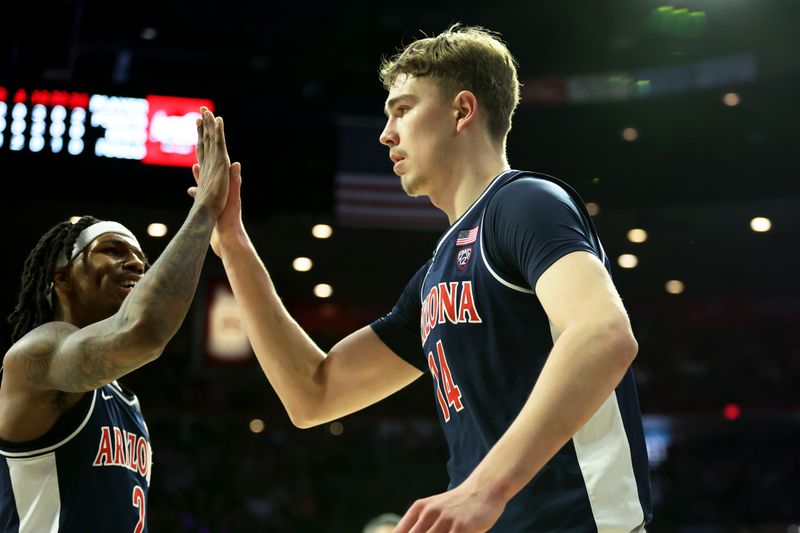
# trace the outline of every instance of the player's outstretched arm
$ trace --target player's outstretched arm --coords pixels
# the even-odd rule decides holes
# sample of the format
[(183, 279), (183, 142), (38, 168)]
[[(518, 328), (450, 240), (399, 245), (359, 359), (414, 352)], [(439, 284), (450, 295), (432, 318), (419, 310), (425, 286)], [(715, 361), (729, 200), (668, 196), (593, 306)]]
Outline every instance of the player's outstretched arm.
[(118, 311), (110, 317), (82, 328), (61, 322), (46, 324), (28, 333), (10, 349), (6, 363), (21, 365), (26, 381), (37, 388), (70, 392), (84, 392), (100, 387), (158, 357), (183, 322), (193, 298), (214, 225), (226, 202), (230, 162), (227, 153), (222, 120), (203, 108), (198, 124), (197, 154), (201, 170), (199, 183), (193, 204), (183, 224), (159, 258), (125, 299)]
[(392, 352), (368, 326), (351, 334), (325, 354), (290, 315), (278, 295), (267, 270), (247, 234), (241, 217), (241, 166), (236, 162), (231, 167), (230, 192), (226, 206), (218, 221), (212, 242), (215, 253), (221, 257), (235, 297), (240, 308), (247, 333), (263, 371), (283, 403), (292, 422), (299, 427), (309, 427), (339, 418), (372, 404), (406, 386), (422, 373)]
[(321, 350), (287, 311), (276, 291), (267, 271), (246, 234), (242, 232), (234, 239), (220, 238), (223, 263), (242, 315), (247, 333), (263, 371), (283, 403), (292, 422), (299, 427), (309, 427), (340, 418), (374, 403), (405, 387), (421, 375), (420, 371), (393, 353), (368, 326), (353, 333), (335, 345), (327, 354)]

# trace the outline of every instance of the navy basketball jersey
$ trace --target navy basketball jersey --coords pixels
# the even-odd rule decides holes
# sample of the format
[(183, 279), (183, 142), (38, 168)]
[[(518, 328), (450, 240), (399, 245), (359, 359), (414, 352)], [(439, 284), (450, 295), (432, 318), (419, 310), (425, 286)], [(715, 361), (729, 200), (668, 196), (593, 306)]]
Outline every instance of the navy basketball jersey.
[[(598, 257), (610, 272), (610, 266), (590, 218), (579, 195), (565, 183), (546, 175), (509, 170), (499, 176), (439, 240), (429, 262), (412, 278), (391, 313), (371, 324), (374, 330), (393, 351), (432, 376), (434, 399), (451, 455), (447, 466), (452, 489), (467, 477), (509, 427), (525, 404), (557, 337), (533, 290), (540, 275), (553, 263), (570, 252), (588, 252)], [(620, 385), (587, 424), (572, 438), (508, 504), (492, 532), (565, 531), (640, 531), (650, 519), (649, 470), (637, 395), (632, 373), (629, 369)]]
[(17, 444), (0, 441), (0, 531), (11, 533), (63, 533), (67, 532), (116, 533), (146, 533), (146, 506), (152, 459), (152, 452), (146, 425), (142, 417), (137, 397), (115, 382), (88, 393), (43, 436), (32, 442)]

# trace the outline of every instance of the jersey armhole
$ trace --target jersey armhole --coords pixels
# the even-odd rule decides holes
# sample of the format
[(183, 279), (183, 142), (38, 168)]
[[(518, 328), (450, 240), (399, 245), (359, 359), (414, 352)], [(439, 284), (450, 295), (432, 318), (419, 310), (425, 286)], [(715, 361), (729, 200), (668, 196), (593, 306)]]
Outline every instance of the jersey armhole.
[[(71, 440), (83, 430), (93, 413), (96, 405), (98, 389), (87, 393), (66, 416), (55, 423), (57, 424), (41, 437), (26, 443), (4, 443), (0, 448), (0, 455), (10, 458), (25, 458), (40, 455), (55, 450)], [(81, 417), (81, 408), (87, 409)], [(88, 402), (88, 408), (85, 407)]]
[(536, 294), (533, 289), (515, 284), (502, 277), (490, 263), (484, 237), (486, 228), (485, 221), (485, 216), (488, 209), (488, 203), (481, 215), (481, 227), (484, 231), (480, 231), (480, 246), (482, 262), (490, 274), (500, 283), (510, 289), (527, 294)]

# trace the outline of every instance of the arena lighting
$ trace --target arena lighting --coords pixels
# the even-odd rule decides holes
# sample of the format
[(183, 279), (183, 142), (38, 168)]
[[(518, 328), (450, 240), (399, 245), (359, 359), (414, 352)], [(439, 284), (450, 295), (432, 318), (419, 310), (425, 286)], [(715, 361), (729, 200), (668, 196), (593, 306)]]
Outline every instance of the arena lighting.
[(636, 255), (630, 254), (623, 254), (618, 257), (617, 262), (619, 266), (626, 269), (630, 269), (635, 268), (638, 264), (638, 259)]
[(329, 427), (329, 429), (330, 433), (334, 436), (341, 436), (344, 430), (343, 424), (340, 422), (336, 421), (332, 423), (331, 423)]
[(250, 431), (255, 434), (261, 433), (265, 428), (265, 423), (260, 419), (257, 418), (250, 421), (249, 426)]
[(327, 298), (331, 296), (333, 292), (332, 286), (328, 284), (324, 283), (320, 283), (315, 286), (313, 290), (314, 295), (320, 298)]
[(725, 419), (733, 421), (739, 418), (741, 414), (741, 409), (739, 405), (735, 403), (730, 403), (725, 405), (723, 409), (723, 415)]
[(301, 272), (306, 272), (310, 270), (313, 266), (313, 262), (310, 258), (306, 257), (298, 257), (293, 260), (292, 266), (293, 266), (294, 270)]
[(660, 6), (650, 11), (647, 20), (647, 25), (653, 30), (660, 33), (682, 37), (696, 37), (703, 33), (707, 24), (705, 12), (700, 10), (696, 11), (691, 11), (687, 8), (680, 8), (667, 5)]
[(622, 131), (622, 135), (623, 139), (629, 142), (635, 141), (638, 137), (638, 132), (635, 128), (631, 127), (627, 127)]
[(639, 228), (634, 228), (628, 231), (627, 236), (628, 240), (633, 243), (642, 243), (646, 241), (648, 237), (646, 230)]
[(670, 293), (675, 295), (683, 293), (685, 289), (685, 285), (682, 281), (673, 279), (666, 282), (665, 287), (666, 292)]
[(671, 445), (675, 438), (673, 426), (674, 422), (668, 417), (661, 415), (643, 415), (642, 418), (648, 457), (651, 469), (663, 463), (668, 457), (668, 452)]
[(152, 223), (148, 225), (147, 230), (148, 235), (152, 237), (163, 237), (167, 234), (168, 230), (167, 226), (162, 223)]
[(598, 215), (600, 211), (600, 207), (597, 203), (593, 202), (589, 202), (585, 204), (586, 209), (590, 216), (594, 216)]
[(133, 160), (152, 165), (190, 167), (196, 161), (195, 150), (197, 134), (194, 120), (200, 116), (199, 107), (205, 106), (214, 111), (212, 100), (169, 96), (148, 95), (143, 98), (95, 94), (48, 89), (7, 88), (0, 85), (0, 151), (42, 153), (60, 157), (95, 157)]
[(311, 232), (314, 237), (320, 239), (326, 239), (331, 236), (333, 231), (331, 226), (327, 224), (315, 224), (312, 229)]
[(737, 106), (741, 102), (741, 98), (737, 93), (733, 92), (729, 92), (724, 95), (722, 100), (725, 105), (731, 107)]
[(772, 226), (771, 220), (765, 217), (756, 217), (750, 220), (750, 226), (753, 231), (762, 233), (770, 230)]

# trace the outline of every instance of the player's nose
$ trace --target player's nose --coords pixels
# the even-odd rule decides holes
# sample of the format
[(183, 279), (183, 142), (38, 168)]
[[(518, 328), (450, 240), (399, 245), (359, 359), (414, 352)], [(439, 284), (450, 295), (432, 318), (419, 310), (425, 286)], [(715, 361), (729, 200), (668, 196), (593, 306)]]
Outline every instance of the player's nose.
[(398, 143), (398, 138), (396, 130), (393, 124), (393, 122), (390, 118), (387, 122), (384, 128), (379, 137), (379, 142), (384, 145), (390, 147), (396, 146)]

